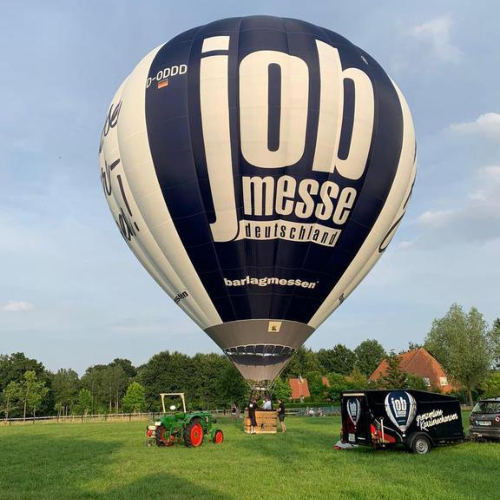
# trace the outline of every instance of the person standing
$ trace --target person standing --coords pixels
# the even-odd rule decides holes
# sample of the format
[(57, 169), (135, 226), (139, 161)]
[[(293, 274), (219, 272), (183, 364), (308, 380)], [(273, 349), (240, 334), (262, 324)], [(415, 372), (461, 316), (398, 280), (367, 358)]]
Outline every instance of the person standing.
[(267, 395), (264, 400), (263, 409), (264, 410), (271, 410), (272, 408), (272, 404), (270, 399)]
[(285, 407), (282, 399), (278, 399), (278, 403), (277, 414), (279, 420), (282, 433), (286, 433), (287, 432), (287, 428), (285, 422), (284, 423), (285, 417)]
[(250, 434), (255, 434), (255, 427), (257, 426), (256, 415), (256, 411), (258, 407), (257, 403), (255, 399), (256, 398), (252, 398), (248, 406), (248, 414), (250, 421)]

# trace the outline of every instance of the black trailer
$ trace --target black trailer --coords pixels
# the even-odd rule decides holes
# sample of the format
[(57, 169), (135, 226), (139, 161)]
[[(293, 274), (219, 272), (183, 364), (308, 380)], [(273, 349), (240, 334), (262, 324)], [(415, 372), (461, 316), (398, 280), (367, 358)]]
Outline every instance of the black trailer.
[(465, 438), (459, 401), (453, 397), (429, 392), (413, 390), (367, 390), (365, 391), (347, 391), (342, 393), (341, 410), (342, 421), (341, 442), (353, 445), (371, 446), (375, 448), (395, 446), (401, 444), (418, 454), (428, 453), (431, 447), (441, 444), (461, 441)]

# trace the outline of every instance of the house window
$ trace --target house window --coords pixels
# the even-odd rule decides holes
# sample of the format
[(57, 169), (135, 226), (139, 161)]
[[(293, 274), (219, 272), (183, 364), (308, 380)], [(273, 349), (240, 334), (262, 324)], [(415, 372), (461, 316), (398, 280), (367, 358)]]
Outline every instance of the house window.
[(447, 377), (440, 377), (440, 384), (441, 386), (445, 386), (448, 385)]
[(426, 387), (430, 387), (431, 385), (430, 378), (426, 377), (423, 377), (423, 381)]

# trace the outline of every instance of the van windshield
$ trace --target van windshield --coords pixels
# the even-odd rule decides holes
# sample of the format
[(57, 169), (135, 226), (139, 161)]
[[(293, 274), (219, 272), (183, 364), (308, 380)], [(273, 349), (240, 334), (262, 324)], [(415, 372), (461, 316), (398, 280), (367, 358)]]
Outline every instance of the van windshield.
[(490, 413), (494, 414), (496, 413), (500, 413), (500, 402), (490, 402), (484, 401), (482, 402), (478, 402), (474, 408), (473, 407), (472, 413)]

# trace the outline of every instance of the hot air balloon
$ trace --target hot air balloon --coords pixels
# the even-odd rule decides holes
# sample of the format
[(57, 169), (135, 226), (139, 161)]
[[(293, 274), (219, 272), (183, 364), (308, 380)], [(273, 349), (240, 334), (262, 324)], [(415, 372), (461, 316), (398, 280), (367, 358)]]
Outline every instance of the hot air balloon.
[(404, 215), (416, 175), (416, 145), (410, 110), (398, 87), (371, 56), (335, 32), (302, 21), (265, 16), (224, 19), (184, 32), (148, 54), (122, 83), (111, 102), (102, 132), (99, 153), (101, 182), (114, 219), (128, 246), (169, 297), (195, 321), (227, 355), (251, 385), (270, 386), (300, 346), (350, 294), (382, 255)]

